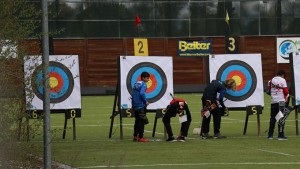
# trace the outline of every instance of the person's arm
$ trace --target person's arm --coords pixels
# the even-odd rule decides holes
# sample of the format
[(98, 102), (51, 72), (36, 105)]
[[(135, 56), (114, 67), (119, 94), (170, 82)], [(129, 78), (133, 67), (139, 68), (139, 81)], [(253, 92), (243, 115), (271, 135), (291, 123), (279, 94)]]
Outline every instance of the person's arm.
[(141, 87), (140, 94), (142, 99), (145, 105), (146, 104), (147, 106), (148, 101), (147, 103), (146, 96), (146, 92), (147, 86), (143, 84)]
[(268, 81), (268, 85), (267, 88), (270, 92), (271, 88), (271, 81), (272, 80)]
[(287, 86), (287, 84), (285, 80), (284, 81), (284, 82), (282, 86), (282, 87), (283, 92), (284, 96), (285, 101), (289, 93)]
[(288, 96), (289, 92), (287, 87), (284, 87), (283, 90), (284, 97), (285, 101), (287, 96)]
[(225, 96), (226, 92), (226, 89), (224, 88), (223, 87), (220, 91), (219, 97), (219, 101), (220, 105), (224, 108), (226, 107), (224, 104), (223, 100)]
[(271, 85), (272, 81), (271, 83), (272, 80), (269, 80), (267, 84), (267, 87), (266, 94), (271, 95)]

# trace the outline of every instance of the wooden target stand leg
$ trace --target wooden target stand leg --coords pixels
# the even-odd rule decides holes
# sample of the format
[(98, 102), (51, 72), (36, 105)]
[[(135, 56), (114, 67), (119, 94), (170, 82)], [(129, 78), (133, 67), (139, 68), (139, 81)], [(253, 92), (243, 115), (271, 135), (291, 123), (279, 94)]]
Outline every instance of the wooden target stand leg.
[[(76, 140), (76, 123), (75, 118), (72, 118), (73, 126), (73, 140)], [(67, 123), (69, 118), (65, 117), (64, 127), (63, 131), (63, 135), (62, 138), (65, 139), (67, 127)]]
[[(70, 115), (69, 111), (66, 110), (65, 113), (65, 117), (64, 126), (62, 138), (65, 139), (67, 128), (67, 124), (69, 119), (72, 119), (73, 137), (73, 140), (76, 140), (76, 120), (77, 114), (73, 112), (75, 112), (75, 111), (71, 110), (70, 112), (72, 112), (73, 111), (72, 116), (70, 116), (71, 114)], [(80, 116), (78, 117), (81, 117), (81, 113)]]
[(29, 115), (27, 115), (26, 118), (26, 139), (28, 143), (30, 139), (29, 136), (30, 133), (29, 132), (30, 129), (28, 128), (30, 128), (29, 123)]
[[(30, 122), (29, 121), (31, 117), (30, 111), (27, 111), (29, 112), (25, 112), (27, 113), (25, 118), (26, 122), (25, 120), (25, 124), (26, 130), (25, 128), (26, 132), (26, 141), (29, 142), (30, 140)], [(38, 116), (35, 116), (36, 119)], [(21, 118), (21, 120), (20, 123), (22, 120)], [(34, 110), (33, 112), (35, 112)]]
[(247, 113), (246, 116), (245, 122), (243, 135), (245, 135), (247, 130), (248, 121), (249, 115)]
[(262, 107), (259, 105), (256, 105), (252, 106), (247, 106), (246, 109), (246, 116), (244, 128), (243, 135), (245, 135), (247, 130), (249, 116), (252, 115), (256, 114), (257, 116), (257, 135), (260, 136), (260, 114), (262, 114)]
[[(156, 115), (155, 116), (153, 130), (152, 137), (155, 137), (155, 135), (157, 123), (158, 118), (163, 118), (165, 111), (165, 109), (157, 109), (156, 111)], [(164, 138), (166, 138), (166, 131), (164, 126)]]
[[(127, 114), (126, 115), (126, 117), (132, 117), (132, 112), (130, 112), (130, 109), (123, 109), (121, 110), (120, 104), (121, 100), (120, 93), (120, 84), (118, 80), (116, 87), (116, 90), (115, 95), (113, 107), (112, 114), (110, 117), (111, 120), (109, 134), (109, 138), (111, 138), (113, 133), (112, 133), (114, 121), (114, 119), (117, 115), (121, 116), (119, 117), (120, 123), (120, 138), (122, 141), (123, 137), (123, 117), (122, 111), (124, 111), (123, 113)], [(119, 78), (120, 80), (120, 77)]]
[(158, 119), (157, 114), (155, 117), (153, 129), (152, 137), (155, 137), (155, 132), (156, 131), (157, 119)]
[[(118, 91), (119, 87), (119, 83), (117, 83), (115, 96), (114, 101), (114, 103), (111, 117), (110, 118), (111, 120), (109, 134), (109, 138), (113, 137), (112, 136), (112, 133), (114, 121), (115, 115), (116, 117), (119, 113), (120, 115), (119, 111), (116, 110), (117, 102), (118, 102), (118, 98), (119, 90)], [(122, 121), (121, 118), (123, 117), (120, 117), (120, 121)], [(121, 127), (121, 122), (120, 125)], [(122, 133), (124, 132), (119, 132)], [(122, 136), (121, 137), (122, 139)]]

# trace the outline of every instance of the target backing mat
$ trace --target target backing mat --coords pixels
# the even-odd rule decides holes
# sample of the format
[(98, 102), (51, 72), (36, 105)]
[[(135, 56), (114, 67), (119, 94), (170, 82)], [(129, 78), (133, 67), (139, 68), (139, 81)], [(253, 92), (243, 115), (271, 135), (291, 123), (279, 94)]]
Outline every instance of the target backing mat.
[(150, 75), (150, 79), (147, 84), (146, 97), (149, 103), (150, 103), (147, 109), (161, 109), (165, 108), (169, 104), (172, 99), (169, 93), (173, 93), (173, 66), (172, 57), (165, 57), (153, 56), (149, 57), (125, 56), (120, 56), (120, 79), (121, 109), (126, 109), (132, 107), (131, 102), (131, 95), (133, 86), (136, 81), (140, 80), (140, 76), (143, 71), (147, 71)]
[[(49, 70), (50, 96), (50, 109), (81, 109), (81, 96), (80, 87), (79, 66), (78, 55), (49, 55), (49, 65), (48, 72)], [(43, 77), (42, 56), (27, 56), (24, 61), (24, 73), (26, 84), (26, 101), (28, 106), (27, 110), (43, 110)]]
[(228, 90), (227, 91), (225, 98), (229, 99), (223, 103), (230, 108), (245, 108), (250, 105), (259, 105), (264, 106), (264, 95), (263, 86), (262, 71), (261, 54), (228, 54), (226, 55), (210, 55), (209, 59), (209, 63), (210, 81), (215, 79), (219, 80), (224, 81), (229, 78), (233, 78), (236, 81), (237, 89), (236, 91)]

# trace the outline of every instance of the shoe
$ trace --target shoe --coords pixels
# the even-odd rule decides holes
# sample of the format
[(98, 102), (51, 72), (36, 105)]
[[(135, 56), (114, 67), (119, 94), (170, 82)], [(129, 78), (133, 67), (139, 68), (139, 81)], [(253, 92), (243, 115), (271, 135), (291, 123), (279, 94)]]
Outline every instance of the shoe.
[(225, 136), (224, 136), (219, 133), (216, 134), (215, 133), (213, 138), (216, 139), (223, 139), (227, 137)]
[(202, 133), (201, 135), (202, 139), (206, 139), (210, 137), (209, 136), (208, 133)]
[(176, 141), (174, 137), (170, 137), (165, 141), (169, 142), (173, 142), (177, 141), (177, 139)]
[(138, 136), (134, 136), (133, 139), (133, 141), (138, 141)]
[(176, 139), (180, 142), (185, 142), (185, 137), (183, 136), (181, 136)]
[(269, 136), (267, 137), (269, 140), (273, 140), (273, 136)]
[(138, 142), (149, 142), (149, 140), (145, 138), (138, 138)]
[(288, 140), (288, 138), (284, 136), (280, 137), (278, 137), (278, 140), (285, 141), (283, 140)]

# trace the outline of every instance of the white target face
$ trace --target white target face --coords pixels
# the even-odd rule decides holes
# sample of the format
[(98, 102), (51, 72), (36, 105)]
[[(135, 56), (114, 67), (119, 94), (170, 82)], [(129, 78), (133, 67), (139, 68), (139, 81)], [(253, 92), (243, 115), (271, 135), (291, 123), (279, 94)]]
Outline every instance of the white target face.
[(125, 56), (121, 56), (120, 60), (121, 98), (121, 108), (123, 109), (132, 108), (131, 101), (132, 87), (136, 81), (141, 80), (140, 76), (143, 71), (150, 73), (150, 79), (147, 85), (146, 95), (147, 101), (151, 104), (146, 108), (151, 109), (161, 109), (166, 107), (172, 99), (169, 93), (173, 94), (173, 66), (172, 57), (163, 57), (155, 56), (147, 57)]
[(236, 108), (244, 108), (250, 105), (259, 105), (264, 106), (264, 96), (262, 75), (261, 56), (260, 54), (230, 54), (226, 55), (211, 55), (209, 59), (210, 77), (211, 80), (215, 79), (223, 81), (227, 79), (231, 78), (235, 80), (237, 89), (236, 91), (228, 90), (225, 96), (228, 100), (224, 103), (227, 107)]
[[(81, 109), (81, 95), (80, 88), (79, 67), (78, 56), (60, 55), (49, 55), (49, 69), (48, 67), (49, 74), (50, 96), (50, 109)], [(24, 70), (26, 85), (26, 100), (29, 106), (28, 109), (31, 110), (43, 110), (43, 96), (44, 90), (43, 81), (43, 77), (42, 56), (29, 56), (25, 58)]]

